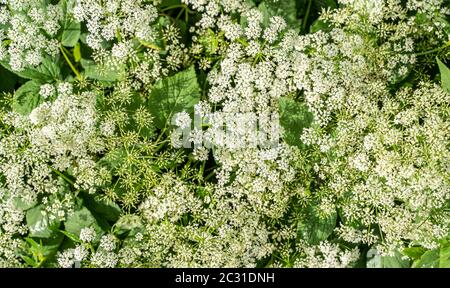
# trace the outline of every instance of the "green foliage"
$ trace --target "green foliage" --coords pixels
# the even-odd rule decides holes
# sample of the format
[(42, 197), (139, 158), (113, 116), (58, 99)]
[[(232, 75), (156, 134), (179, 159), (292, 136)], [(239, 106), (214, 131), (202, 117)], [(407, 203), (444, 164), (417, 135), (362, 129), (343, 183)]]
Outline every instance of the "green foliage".
[(37, 268), (41, 267), (45, 262), (53, 257), (57, 252), (63, 240), (64, 236), (60, 234), (48, 239), (39, 239), (37, 243), (34, 239), (29, 237), (25, 238), (28, 245), (26, 250), (21, 254), (21, 258), (29, 265), (32, 267)]
[[(413, 268), (450, 268), (450, 242), (447, 236), (447, 239), (441, 240), (439, 248), (432, 250), (426, 250), (422, 248), (420, 252), (424, 252), (420, 254), (418, 253), (413, 256), (414, 261), (412, 265)], [(406, 254), (407, 252), (403, 252)]]
[(171, 120), (171, 117), (176, 113), (184, 111), (193, 112), (194, 105), (197, 104), (200, 99), (200, 88), (198, 84), (195, 70), (193, 66), (183, 71), (159, 81), (154, 85), (148, 98), (148, 108), (154, 118), (154, 122), (157, 128), (163, 129), (168, 125)]
[(120, 80), (124, 78), (125, 67), (122, 65), (118, 67), (111, 67), (106, 63), (96, 63), (91, 60), (81, 59), (80, 62), (84, 69), (83, 73), (86, 78), (96, 80), (108, 82), (112, 82)]
[[(388, 224), (399, 215), (410, 215), (403, 228), (418, 227), (420, 238), (443, 217), (431, 215), (422, 226), (407, 226), (410, 219), (415, 219), (417, 208), (409, 209), (407, 201), (385, 183), (397, 181), (381, 175), (389, 164), (401, 163), (410, 169), (391, 164), (400, 172), (420, 171), (433, 158), (431, 167), (444, 166), (448, 156), (444, 151), (436, 156), (433, 149), (438, 146), (447, 147), (446, 137), (421, 134), (423, 127), (437, 134), (442, 114), (448, 117), (448, 109), (439, 101), (417, 111), (406, 94), (399, 103), (394, 96), (401, 85), (415, 89), (422, 81), (434, 86), (438, 69), (442, 88), (450, 93), (450, 70), (447, 66), (449, 42), (435, 48), (444, 38), (427, 31), (416, 38), (406, 29), (394, 29), (406, 23), (418, 31), (432, 26), (448, 33), (450, 25), (441, 13), (397, 12), (375, 24), (365, 13), (351, 17), (352, 2), (334, 17), (319, 17), (322, 10), (339, 9), (337, 0), (250, 0), (229, 2), (250, 5), (241, 10), (226, 6), (228, 1), (219, 1), (217, 14), (208, 19), (209, 8), (197, 10), (193, 5), (180, 0), (136, 1), (130, 15), (120, 7), (112, 13), (107, 1), (95, 1), (101, 19), (94, 26), (87, 20), (76, 21), (72, 9), (82, 1), (71, 0), (31, 1), (45, 12), (50, 4), (62, 9), (52, 34), (39, 24), (32, 38), (14, 51), (15, 41), (29, 30), (25, 25), (8, 35), (8, 24), (1, 24), (0, 43), (0, 192), (0, 265), (25, 265), (31, 267), (59, 267), (61, 258), (70, 267), (74, 251), (84, 255), (84, 266), (150, 266), (178, 265), (263, 266), (280, 265), (293, 268), (307, 258), (310, 266), (339, 265), (351, 258), (344, 266), (378, 268), (435, 267), (450, 268), (450, 241), (442, 239), (437, 249), (429, 250), (421, 246), (424, 242), (395, 238), (396, 223)], [(214, 113), (242, 111), (279, 112), (283, 144), (275, 149), (214, 147), (209, 149), (175, 149), (170, 142), (172, 118), (176, 113), (185, 111), (192, 115), (194, 106), (201, 101)], [(402, 143), (408, 130), (418, 129), (417, 138), (427, 138), (408, 150), (398, 143), (384, 150), (384, 144), (392, 137), (376, 129), (385, 125)], [(72, 91), (62, 104), (53, 97), (45, 100), (39, 93), (43, 84)], [(43, 116), (39, 125), (31, 125), (30, 113), (45, 101), (59, 117)], [(263, 23), (253, 23), (254, 35), (243, 11), (251, 7), (262, 13)], [(392, 256), (384, 256), (373, 247), (396, 245), (399, 240), (408, 248), (400, 249)], [(283, 16), (290, 30), (270, 31), (272, 16)], [(440, 176), (437, 169), (424, 176), (424, 182), (439, 186)], [(80, 236), (82, 228), (95, 229), (96, 238), (91, 242)], [(12, 12), (10, 5), (2, 5), (9, 14), (21, 14), (30, 21), (29, 8)], [(300, 138), (305, 129), (312, 127), (311, 139), (307, 146)], [(35, 41), (54, 40), (52, 47), (34, 46)], [(213, 87), (224, 97), (216, 101), (209, 98)], [(213, 124), (204, 124), (201, 137), (207, 138)], [(218, 21), (205, 28), (197, 24), (200, 19)], [(371, 247), (361, 238), (378, 236)], [(445, 92), (437, 88), (431, 93), (445, 99)], [(151, 16), (135, 21), (136, 11)], [(355, 49), (341, 39), (362, 43)], [(414, 154), (422, 148), (425, 152), (409, 159), (406, 152)], [(384, 111), (392, 109), (396, 114), (384, 117)], [(271, 32), (278, 33), (275, 41), (268, 40)], [(334, 83), (345, 88), (335, 94)], [(325, 124), (318, 123), (321, 116), (329, 118)], [(413, 40), (412, 48), (405, 48), (407, 40)], [(404, 182), (416, 181), (415, 177), (405, 177)], [(10, 64), (24, 68), (14, 72)], [(347, 137), (353, 129), (358, 137)], [(429, 198), (427, 188), (419, 192)], [(226, 18), (227, 26), (216, 25)], [(363, 190), (373, 183), (376, 189)], [(441, 201), (437, 195), (429, 203)], [(405, 123), (413, 128), (400, 128)]]
[(114, 235), (115, 234), (119, 236), (126, 234), (129, 236), (133, 235), (139, 231), (142, 230), (143, 226), (141, 218), (136, 215), (129, 214), (127, 215), (123, 215), (115, 224), (113, 228)]
[(60, 221), (56, 219), (51, 219), (47, 212), (43, 210), (44, 206), (43, 205), (39, 205), (27, 211), (26, 216), (26, 222), (30, 232), (29, 237), (49, 238), (57, 234), (58, 229), (60, 225)]
[(88, 209), (96, 214), (103, 219), (113, 222), (117, 221), (122, 212), (120, 207), (114, 202), (107, 199), (101, 199), (100, 196), (86, 195), (85, 200), (85, 204)]
[(300, 221), (298, 222), (297, 231), (298, 238), (306, 240), (309, 244), (313, 245), (325, 240), (331, 235), (333, 231), (336, 226), (337, 217), (337, 213), (336, 211), (329, 215), (323, 215), (318, 211), (318, 207), (315, 205), (310, 205), (304, 209), (304, 214)]
[(64, 24), (61, 42), (62, 45), (69, 47), (74, 47), (78, 42), (80, 37), (81, 31), (81, 23), (70, 20), (66, 20), (65, 24)]
[(20, 210), (23, 211), (29, 210), (29, 209), (34, 207), (37, 203), (37, 201), (27, 202), (26, 201), (19, 197), (15, 197), (13, 200), (14, 206), (15, 208)]
[(59, 58), (45, 57), (40, 65), (36, 67), (32, 68), (33, 67), (28, 67), (21, 71), (12, 71), (11, 67), (9, 64), (9, 58), (3, 59), (5, 60), (0, 61), (0, 65), (19, 76), (20, 77), (27, 79), (35, 80), (43, 82), (49, 82), (62, 79), (61, 69), (60, 66), (61, 66)]
[(291, 27), (295, 29), (299, 29), (299, 20), (297, 19), (297, 15), (296, 0), (280, 0), (276, 1), (270, 0), (269, 1), (265, 1), (259, 4), (258, 9), (263, 13), (264, 17), (265, 25), (268, 26), (269, 24), (269, 18), (273, 16), (282, 16)]
[(436, 58), (439, 68), (441, 76), (441, 82), (442, 86), (446, 91), (450, 93), (450, 69), (438, 58)]
[(103, 231), (97, 222), (97, 221), (90, 211), (86, 207), (82, 206), (82, 207), (78, 209), (72, 213), (68, 215), (67, 219), (64, 224), (65, 231), (70, 233), (74, 235), (80, 235), (81, 229), (90, 227), (94, 229), (99, 235), (103, 233)]
[(20, 79), (13, 73), (4, 68), (5, 67), (0, 66), (0, 93), (3, 92), (10, 92), (14, 91), (15, 87)]
[(123, 148), (119, 148), (109, 152), (100, 159), (97, 163), (97, 164), (101, 166), (106, 167), (111, 171), (115, 171), (122, 166), (124, 162), (127, 155), (126, 150)]
[(409, 268), (410, 266), (410, 261), (408, 260), (402, 259), (403, 255), (402, 254), (398, 252), (393, 256), (383, 256), (379, 255), (376, 249), (370, 249), (367, 253), (367, 268)]
[(14, 111), (19, 113), (23, 115), (27, 115), (36, 107), (43, 102), (42, 98), (39, 94), (41, 83), (35, 80), (30, 80), (21, 86), (15, 91), (13, 99), (12, 107)]
[(426, 252), (420, 257), (420, 258), (413, 263), (412, 268), (435, 268), (439, 267), (439, 253), (440, 255), (439, 250), (430, 250)]
[(280, 98), (279, 102), (280, 112), (280, 123), (284, 130), (284, 134), (283, 137), (284, 141), (290, 145), (301, 147), (301, 143), (299, 138), (304, 128), (309, 127), (313, 119), (313, 115), (307, 109), (306, 105), (292, 99), (288, 98)]

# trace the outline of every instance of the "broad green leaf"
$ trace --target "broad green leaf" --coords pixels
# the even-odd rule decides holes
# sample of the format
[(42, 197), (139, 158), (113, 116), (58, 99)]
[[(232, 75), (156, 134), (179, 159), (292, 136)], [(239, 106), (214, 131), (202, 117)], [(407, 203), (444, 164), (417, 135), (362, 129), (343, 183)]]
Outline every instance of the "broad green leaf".
[(450, 241), (446, 241), (442, 244), (441, 244), (439, 256), (439, 267), (442, 268), (450, 268)]
[(337, 213), (336, 211), (330, 215), (322, 216), (317, 210), (316, 206), (310, 205), (305, 210), (305, 214), (299, 222), (297, 228), (297, 234), (300, 239), (304, 239), (310, 244), (314, 245), (318, 243), (327, 239), (332, 233), (335, 227), (336, 227)]
[(397, 252), (395, 256), (383, 256), (382, 258), (383, 264), (383, 268), (409, 268), (410, 266), (410, 261), (408, 260), (402, 259), (402, 255), (401, 254)]
[(85, 205), (89, 210), (94, 212), (99, 215), (103, 219), (113, 222), (118, 221), (119, 217), (122, 212), (120, 207), (114, 202), (104, 199), (102, 199), (98, 196), (87, 195), (85, 198)]
[(309, 127), (313, 119), (312, 115), (304, 104), (295, 101), (295, 100), (283, 97), (279, 100), (280, 114), (280, 123), (284, 131), (283, 140), (290, 145), (297, 146), (301, 146), (300, 136), (304, 128)]
[(408, 247), (403, 250), (403, 254), (407, 255), (409, 257), (414, 260), (418, 259), (427, 251), (425, 248), (421, 247)]
[(444, 63), (443, 64), (439, 58), (436, 58), (439, 67), (441, 78), (441, 84), (443, 89), (450, 93), (450, 70)]
[(30, 237), (47, 238), (54, 236), (57, 232), (60, 225), (60, 221), (56, 219), (52, 220), (51, 221), (48, 215), (44, 215), (45, 213), (43, 209), (43, 205), (39, 205), (27, 211), (26, 216), (26, 222), (30, 232), (29, 235)]
[(434, 249), (436, 250), (430, 250), (426, 252), (422, 255), (420, 259), (417, 260), (413, 262), (412, 268), (435, 268), (439, 267), (440, 261), (440, 253), (439, 249)]
[(25, 211), (33, 207), (37, 204), (37, 200), (29, 202), (25, 201), (21, 198), (19, 197), (15, 197), (14, 199), (13, 197), (13, 202), (14, 208), (18, 209), (22, 211)]
[(372, 248), (367, 252), (367, 260), (366, 267), (369, 268), (409, 268), (410, 266), (410, 261), (408, 260), (402, 259), (402, 254), (398, 252), (396, 252), (394, 256), (381, 256), (376, 249)]
[(154, 118), (154, 123), (158, 128), (163, 129), (170, 121), (172, 116), (176, 113), (184, 111), (192, 112), (194, 105), (198, 103), (200, 99), (200, 88), (197, 81), (195, 69), (193, 66), (184, 71), (178, 73), (173, 76), (167, 77), (157, 82), (154, 86), (148, 100), (148, 108)]
[(21, 71), (16, 71), (12, 70), (10, 64), (9, 66), (9, 61), (8, 57), (0, 62), (3, 67), (15, 74), (21, 77), (26, 79), (37, 80), (43, 82), (50, 82), (56, 80), (61, 80), (62, 78), (61, 71), (59, 65), (59, 57), (55, 58), (47, 56), (49, 57), (44, 57), (41, 64), (35, 67), (27, 67)]
[(89, 210), (85, 207), (81, 207), (81, 208), (75, 211), (67, 217), (67, 219), (64, 223), (65, 231), (75, 235), (79, 236), (81, 229), (90, 227), (94, 228), (98, 235), (102, 233), (102, 230), (98, 224), (95, 218)]
[(66, 20), (66, 22), (63, 29), (62, 37), (61, 41), (62, 45), (69, 47), (74, 47), (77, 43), (80, 37), (81, 31), (81, 25), (80, 23), (73, 20)]
[(101, 81), (112, 82), (122, 79), (124, 76), (125, 69), (124, 66), (116, 67), (110, 67), (106, 64), (95, 63), (95, 62), (91, 60), (81, 59), (80, 62), (84, 69), (84, 73), (85, 77)]
[(258, 9), (263, 13), (264, 19), (264, 26), (270, 26), (269, 21), (270, 17), (275, 16), (279, 16), (283, 17), (288, 24), (294, 29), (299, 28), (299, 22), (297, 18), (297, 13), (296, 0), (280, 0), (276, 1), (272, 0), (267, 0), (258, 5)]
[(36, 107), (43, 102), (42, 98), (39, 94), (41, 83), (35, 80), (32, 80), (27, 82), (17, 89), (14, 94), (13, 99), (12, 107), (13, 111), (17, 112), (23, 115), (27, 115)]

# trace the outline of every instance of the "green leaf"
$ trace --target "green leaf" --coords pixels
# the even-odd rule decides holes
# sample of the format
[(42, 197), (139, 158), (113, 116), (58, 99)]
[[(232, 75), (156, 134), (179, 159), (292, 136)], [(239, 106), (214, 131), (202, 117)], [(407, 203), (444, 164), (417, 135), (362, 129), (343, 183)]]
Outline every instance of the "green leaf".
[(77, 43), (74, 48), (73, 54), (75, 62), (80, 62), (82, 58), (81, 51), (81, 47), (80, 43)]
[(439, 256), (439, 267), (442, 268), (450, 268), (450, 241), (445, 241), (445, 242), (441, 244)]
[(78, 22), (71, 20), (66, 20), (66, 22), (63, 29), (62, 37), (61, 41), (62, 45), (69, 47), (74, 47), (78, 42), (80, 37), (81, 31), (81, 24)]
[(394, 256), (381, 256), (376, 249), (372, 248), (367, 252), (367, 260), (366, 267), (369, 268), (409, 268), (410, 266), (410, 262), (411, 261), (402, 259), (402, 254), (397, 251)]
[(420, 259), (417, 260), (413, 262), (412, 268), (435, 268), (439, 267), (440, 261), (440, 253), (439, 249), (434, 249), (436, 250), (430, 250), (426, 252), (422, 255)]
[(106, 199), (101, 199), (97, 194), (96, 196), (90, 195), (85, 196), (85, 205), (89, 210), (94, 212), (99, 215), (102, 219), (113, 222), (117, 221), (122, 212), (120, 207), (114, 202), (110, 201)]
[(62, 80), (61, 72), (59, 64), (59, 57), (55, 58), (47, 56), (47, 57), (43, 58), (42, 63), (36, 67), (27, 67), (21, 71), (13, 71), (10, 66), (8, 57), (0, 62), (3, 67), (15, 74), (25, 79), (38, 80), (42, 82), (50, 82), (56, 80)]
[(0, 66), (0, 76), (1, 74), (0, 81), (0, 93), (3, 92), (10, 92), (14, 91), (15, 87), (19, 80), (19, 77), (18, 77), (13, 73), (4, 68), (5, 67)]
[(403, 250), (403, 254), (407, 255), (409, 257), (414, 260), (416, 260), (420, 258), (427, 250), (425, 248), (421, 247), (408, 247)]
[(94, 228), (97, 233), (97, 236), (103, 232), (97, 222), (95, 218), (92, 214), (86, 207), (82, 206), (79, 210), (77, 210), (68, 216), (67, 219), (64, 223), (65, 231), (75, 235), (79, 236), (81, 229), (90, 227)]
[(297, 13), (296, 0), (279, 0), (277, 1), (269, 0), (261, 3), (258, 8), (263, 14), (264, 20), (264, 24), (266, 27), (269, 25), (269, 21), (270, 17), (275, 16), (280, 16), (284, 18), (288, 24), (294, 29), (299, 28), (299, 22), (297, 18)]
[(60, 225), (60, 221), (56, 219), (52, 220), (49, 219), (48, 215), (44, 215), (43, 205), (39, 205), (27, 211), (26, 216), (26, 222), (30, 232), (29, 235), (30, 237), (47, 238), (54, 236), (57, 232)]
[(44, 262), (48, 262), (48, 259), (54, 256), (58, 250), (61, 245), (63, 241), (64, 236), (61, 234), (56, 234), (55, 236), (50, 238), (44, 239), (39, 239), (39, 243), (34, 240), (35, 239), (28, 237), (24, 239), (29, 245), (28, 250), (28, 254), (33, 256), (34, 265), (33, 266), (29, 260), (33, 258), (26, 256), (28, 255), (23, 255), (23, 257), (28, 257), (28, 260), (25, 260), (28, 264), (34, 267), (41, 267)]
[(332, 30), (332, 26), (326, 22), (320, 19), (317, 19), (311, 24), (310, 29), (310, 33), (314, 33), (319, 31), (323, 31), (328, 32)]
[(315, 245), (322, 241), (327, 239), (332, 233), (335, 227), (336, 227), (337, 213), (335, 210), (331, 215), (323, 216), (318, 212), (316, 206), (310, 205), (304, 210), (305, 214), (299, 222), (297, 228), (297, 234), (300, 239), (304, 239), (310, 244)]
[(29, 202), (24, 201), (22, 198), (18, 197), (14, 197), (13, 200), (13, 202), (14, 208), (18, 209), (22, 211), (25, 211), (33, 207), (37, 204), (37, 202), (36, 200)]
[(108, 65), (104, 64), (95, 63), (95, 62), (91, 60), (81, 59), (80, 62), (84, 70), (84, 76), (88, 78), (101, 81), (112, 82), (122, 79), (124, 76), (125, 69), (123, 65), (118, 67), (108, 67)]
[(383, 256), (382, 258), (383, 264), (383, 268), (409, 268), (410, 266), (410, 261), (408, 260), (402, 259), (402, 255), (401, 254), (397, 252), (395, 256)]
[(441, 78), (441, 84), (443, 89), (450, 93), (450, 70), (445, 64), (441, 62), (439, 58), (436, 58), (439, 67)]
[(43, 102), (43, 98), (39, 95), (41, 83), (35, 80), (31, 80), (22, 85), (20, 88), (15, 91), (13, 98), (12, 107), (13, 111), (17, 112), (23, 115), (27, 115), (36, 107)]
[(29, 266), (33, 267), (37, 267), (38, 265), (38, 263), (37, 263), (31, 258), (27, 256), (23, 255), (21, 255), (21, 257)]
[(61, 233), (76, 243), (81, 243), (81, 241), (78, 236), (69, 232), (63, 230), (59, 230), (60, 234)]
[(198, 103), (200, 99), (200, 88), (197, 81), (195, 69), (193, 66), (184, 71), (178, 73), (173, 76), (167, 77), (157, 82), (154, 86), (148, 100), (148, 108), (154, 118), (154, 123), (158, 128), (163, 129), (174, 114), (183, 111), (192, 112), (194, 105)]
[(283, 97), (279, 99), (280, 117), (280, 123), (283, 128), (284, 132), (283, 138), (286, 143), (290, 145), (297, 146), (301, 146), (300, 136), (304, 128), (309, 127), (313, 119), (312, 115), (304, 104), (295, 101), (295, 100)]

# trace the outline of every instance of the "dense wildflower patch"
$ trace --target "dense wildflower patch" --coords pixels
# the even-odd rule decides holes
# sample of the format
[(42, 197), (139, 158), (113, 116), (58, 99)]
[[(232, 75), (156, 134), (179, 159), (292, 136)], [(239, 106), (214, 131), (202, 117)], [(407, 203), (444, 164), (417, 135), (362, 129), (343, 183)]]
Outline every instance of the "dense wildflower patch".
[(318, 1), (306, 0), (0, 0), (0, 267), (450, 267), (449, 209), (450, 61), (450, 2), (446, 0), (337, 0)]

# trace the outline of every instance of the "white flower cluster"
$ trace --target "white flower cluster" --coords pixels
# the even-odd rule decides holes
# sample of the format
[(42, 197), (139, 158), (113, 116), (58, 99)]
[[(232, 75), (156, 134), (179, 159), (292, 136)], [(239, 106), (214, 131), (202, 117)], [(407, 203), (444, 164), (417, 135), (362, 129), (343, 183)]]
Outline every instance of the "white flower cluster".
[[(62, 219), (73, 204), (72, 198), (68, 195), (64, 196), (66, 189), (64, 185), (57, 176), (59, 172), (63, 172), (72, 167), (73, 163), (77, 163), (77, 168), (73, 170), (73, 176), (77, 178), (73, 184), (76, 189), (80, 188), (94, 192), (97, 178), (96, 170), (91, 168), (93, 161), (92, 157), (103, 149), (104, 143), (96, 125), (98, 120), (95, 109), (96, 101), (96, 94), (91, 92), (74, 93), (71, 85), (67, 83), (60, 83), (56, 88), (58, 96), (55, 100), (42, 103), (27, 116), (23, 116), (12, 112), (7, 113), (2, 123), (14, 129), (9, 135), (5, 135), (0, 141), (0, 173), (5, 177), (4, 188), (8, 196), (9, 201), (2, 201), (2, 209), (6, 209), (4, 218), (6, 224), (8, 217), (15, 220), (15, 229), (22, 229), (21, 219), (23, 219), (24, 213), (14, 206), (14, 201), (22, 201), (26, 204), (30, 204), (37, 200), (38, 195), (51, 195), (50, 200), (44, 197), (42, 201), (48, 201), (47, 206), (49, 215)], [(61, 194), (62, 198), (58, 200), (56, 196), (51, 196)]]
[[(336, 201), (337, 205), (343, 212), (342, 216), (344, 223), (338, 230), (341, 237), (349, 242), (380, 243), (382, 252), (388, 254), (410, 243), (419, 244), (431, 249), (437, 246), (436, 240), (448, 235), (448, 213), (444, 211), (450, 196), (448, 182), (448, 162), (450, 155), (447, 148), (449, 126), (446, 116), (449, 112), (450, 95), (439, 87), (426, 82), (415, 88), (402, 88), (396, 93), (389, 92), (391, 85), (401, 82), (410, 72), (410, 67), (415, 61), (414, 49), (416, 33), (422, 29), (434, 31), (435, 26), (425, 27), (414, 24), (398, 1), (382, 1), (376, 5), (366, 1), (345, 1), (346, 7), (324, 17), (337, 26), (330, 32), (320, 32), (298, 38), (292, 45), (300, 52), (294, 61), (298, 63), (294, 77), (297, 88), (304, 90), (305, 100), (314, 115), (315, 126), (304, 131), (301, 139), (306, 144), (313, 145), (321, 156), (320, 163), (316, 170), (318, 176), (324, 183), (322, 190)], [(358, 20), (368, 14), (372, 26)], [(399, 19), (398, 23), (392, 27), (385, 24), (392, 19)], [(442, 1), (437, 1), (433, 9), (437, 11)], [(370, 30), (370, 38), (362, 28)], [(382, 234), (379, 240), (375, 228)], [(333, 129), (332, 138), (329, 129)]]
[(249, 9), (249, 5), (246, 1), (236, 0), (182, 0), (182, 2), (192, 6), (193, 9), (202, 13), (201, 16), (201, 19), (195, 24), (202, 29), (212, 28), (216, 26), (217, 22), (217, 18), (224, 15), (228, 15), (234, 12), (242, 13)]
[(139, 208), (142, 212), (144, 219), (151, 223), (161, 221), (164, 219), (168, 219), (172, 222), (177, 222), (184, 214), (195, 212), (199, 210), (201, 206), (201, 202), (195, 196), (194, 192), (181, 181), (179, 181), (169, 174), (165, 174), (158, 185), (154, 187), (151, 195), (141, 204)]
[(0, 46), (0, 60), (8, 63), (12, 70), (17, 71), (21, 71), (28, 66), (38, 66), (46, 55), (55, 56), (59, 54), (59, 41), (54, 38), (60, 29), (60, 22), (63, 18), (64, 14), (61, 5), (43, 5), (41, 1), (27, 0), (18, 1), (14, 0), (5, 0), (0, 2), (0, 24), (2, 27), (0, 31), (0, 42), (3, 42)]
[[(108, 232), (99, 232), (94, 224), (82, 228), (71, 248), (57, 252), (55, 266), (72, 267), (81, 264), (90, 267), (255, 267), (271, 257), (268, 266), (323, 267), (350, 267), (362, 258), (357, 246), (368, 245), (385, 255), (393, 255), (407, 246), (437, 247), (439, 240), (449, 235), (449, 134), (450, 94), (414, 70), (421, 59), (418, 47), (435, 47), (447, 40), (442, 19), (450, 14), (444, 0), (417, 1), (340, 0), (338, 9), (324, 11), (321, 19), (328, 27), (315, 33), (303, 35), (289, 28), (283, 17), (268, 15), (249, 1), (225, 0), (182, 0), (180, 5), (165, 8), (169, 15), (178, 9), (188, 17), (192, 9), (200, 13), (198, 21), (185, 36), (192, 36), (189, 51), (182, 42), (179, 28), (158, 10), (161, 1), (129, 0), (78, 0), (67, 11), (88, 31), (80, 40), (94, 51), (92, 57), (95, 62), (125, 69), (126, 76), (108, 84), (78, 80), (79, 88), (67, 82), (43, 84), (37, 89), (40, 103), (28, 103), (15, 94), (12, 105), (38, 105), (26, 116), (2, 108), (0, 148), (0, 266), (22, 265), (17, 252), (27, 243), (17, 240), (29, 232), (27, 210), (41, 204), (43, 217), (63, 222), (81, 201), (88, 211), (96, 209), (87, 204), (91, 199), (112, 200), (110, 218), (119, 218)], [(55, 39), (64, 16), (60, 5), (47, 5), (31, 0), (0, 0), (0, 61), (7, 61), (13, 70), (39, 65), (45, 55), (57, 55), (60, 44)], [(204, 89), (201, 100), (194, 108), (195, 114), (206, 121), (189, 132), (185, 140), (195, 145), (192, 155), (169, 145), (165, 132), (153, 127), (153, 112), (148, 109), (146, 99), (155, 81), (190, 63), (207, 72), (198, 78)], [(314, 116), (311, 126), (296, 134), (298, 145), (288, 145), (287, 128), (280, 126), (280, 105), (286, 100), (305, 105)], [(176, 112), (173, 123), (183, 131), (191, 128), (192, 120), (187, 112)], [(300, 221), (328, 221), (323, 230), (316, 231), (319, 224)], [(409, 76), (425, 80), (404, 84)], [(181, 132), (177, 130), (172, 135), (177, 144)]]
[[(264, 217), (279, 219), (284, 216), (293, 197), (299, 194), (300, 189), (293, 189), (287, 186), (296, 181), (297, 172), (294, 162), (299, 156), (298, 149), (279, 142), (278, 107), (279, 98), (295, 91), (296, 87), (292, 85), (289, 53), (277, 48), (286, 24), (281, 17), (271, 17), (268, 27), (264, 27), (262, 14), (257, 10), (248, 10), (248, 23), (243, 28), (233, 23), (229, 15), (221, 15), (218, 22), (218, 27), (223, 30), (229, 43), (218, 66), (209, 73), (208, 80), (210, 86), (207, 100), (198, 104), (195, 108), (197, 115), (207, 119), (207, 129), (203, 130), (194, 129), (189, 137), (194, 144), (194, 153), (202, 153), (205, 148), (202, 144), (209, 143), (213, 149), (214, 160), (221, 165), (215, 172), (218, 184), (211, 190), (211, 204), (202, 215), (207, 227), (217, 227), (219, 237), (202, 233), (202, 244), (195, 250), (182, 250), (170, 260), (174, 262), (168, 266), (238, 266), (250, 267), (255, 265), (256, 261), (270, 254), (277, 248), (270, 236), (279, 234), (280, 239), (294, 239), (296, 234), (289, 229), (285, 234), (274, 231), (263, 221)], [(266, 141), (275, 145), (260, 145)], [(214, 106), (222, 108), (211, 111)], [(203, 14), (203, 20), (210, 16)], [(192, 232), (199, 233), (198, 227)], [(253, 247), (259, 247), (257, 252)]]
[(153, 42), (156, 38), (158, 33), (152, 25), (158, 16), (158, 12), (155, 6), (151, 4), (146, 4), (150, 1), (134, 0), (111, 0), (107, 1), (81, 0), (76, 3), (73, 12), (74, 16), (77, 21), (86, 23), (89, 33), (86, 39), (88, 45), (92, 48), (97, 50), (102, 48), (103, 41), (111, 41), (117, 38), (120, 41), (112, 47), (112, 54), (118, 58), (123, 58), (128, 56), (132, 50), (132, 44), (131, 39), (136, 37), (140, 40), (148, 42)]
[(336, 244), (324, 241), (319, 244), (311, 246), (312, 245), (300, 245), (302, 248), (298, 249), (304, 253), (304, 257), (297, 259), (294, 264), (294, 267), (299, 268), (346, 268), (348, 267), (359, 259), (359, 252), (357, 248), (350, 250), (343, 250)]
[[(106, 73), (105, 71), (114, 71), (122, 75), (124, 79), (131, 79), (129, 85), (135, 88), (147, 87), (163, 77), (168, 75), (170, 71), (176, 70), (185, 65), (189, 58), (189, 54), (186, 47), (180, 40), (180, 31), (174, 24), (163, 18), (159, 17), (156, 6), (161, 1), (111, 0), (102, 2), (91, 0), (82, 0), (77, 2), (73, 10), (73, 15), (76, 20), (87, 25), (88, 32), (86, 38), (86, 44), (94, 50), (93, 57), (95, 62), (99, 63), (102, 68), (99, 73)], [(163, 38), (164, 45), (156, 44)], [(162, 51), (167, 52), (165, 56), (160, 55)]]

